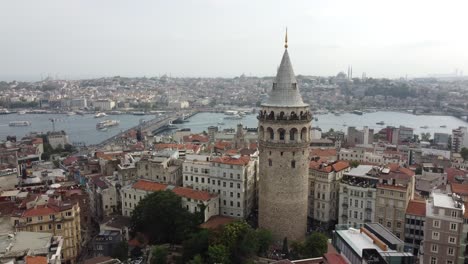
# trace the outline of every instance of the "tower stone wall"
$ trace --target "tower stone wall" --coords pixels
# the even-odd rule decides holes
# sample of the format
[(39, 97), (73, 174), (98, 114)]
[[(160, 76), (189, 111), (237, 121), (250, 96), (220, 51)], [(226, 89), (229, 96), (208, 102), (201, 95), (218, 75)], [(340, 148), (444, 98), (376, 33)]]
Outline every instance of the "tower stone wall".
[(276, 240), (282, 240), (285, 236), (290, 240), (301, 240), (305, 237), (307, 225), (309, 152), (308, 147), (310, 143), (310, 126), (312, 117), (307, 104), (303, 103), (299, 93), (296, 79), (286, 49), (268, 100), (263, 104), (258, 116), (259, 123), (258, 128), (258, 135), (260, 156), (259, 163), (260, 170), (259, 191), (259, 227), (271, 230)]

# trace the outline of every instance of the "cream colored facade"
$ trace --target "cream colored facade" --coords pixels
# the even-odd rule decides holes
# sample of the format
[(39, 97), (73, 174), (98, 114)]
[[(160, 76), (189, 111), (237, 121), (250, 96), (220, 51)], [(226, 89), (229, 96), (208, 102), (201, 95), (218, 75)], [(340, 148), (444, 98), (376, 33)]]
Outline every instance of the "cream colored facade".
[(11, 222), (16, 231), (43, 232), (51, 233), (55, 236), (59, 236), (63, 237), (62, 258), (62, 263), (77, 263), (76, 259), (81, 249), (81, 236), (80, 213), (79, 203), (73, 204), (60, 201), (51, 203), (47, 201), (49, 198), (42, 197), (32, 202), (28, 203), (27, 209), (18, 215), (13, 215), (11, 218)]

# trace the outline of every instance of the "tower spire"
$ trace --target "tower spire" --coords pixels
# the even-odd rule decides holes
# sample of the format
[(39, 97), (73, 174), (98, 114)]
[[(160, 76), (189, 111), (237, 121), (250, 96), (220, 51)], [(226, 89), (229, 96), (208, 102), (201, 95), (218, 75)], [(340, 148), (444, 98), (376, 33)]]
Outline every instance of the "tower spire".
[(288, 46), (288, 35), (287, 26), (286, 28), (285, 39), (285, 44), (284, 46), (287, 50)]

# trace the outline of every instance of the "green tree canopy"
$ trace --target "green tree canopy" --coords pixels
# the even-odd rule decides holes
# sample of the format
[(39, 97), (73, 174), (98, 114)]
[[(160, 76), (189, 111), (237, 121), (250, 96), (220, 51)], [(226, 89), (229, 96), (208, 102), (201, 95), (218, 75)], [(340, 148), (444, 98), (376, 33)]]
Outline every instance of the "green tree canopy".
[(428, 132), (424, 132), (426, 133), (421, 133), (421, 140), (424, 141), (429, 141), (431, 137), (431, 134)]
[(167, 262), (168, 249), (165, 246), (157, 245), (153, 247), (152, 250), (151, 264), (166, 264)]
[(202, 258), (207, 258), (207, 255), (206, 255), (209, 245), (210, 238), (212, 235), (210, 231), (206, 229), (203, 229), (198, 232), (191, 234), (190, 238), (183, 242), (183, 254), (182, 256), (185, 263), (191, 259), (195, 260), (195, 257), (198, 256)]
[(181, 198), (172, 192), (170, 191), (158, 191), (148, 195), (139, 202), (132, 214), (131, 219), (131, 228), (133, 232), (140, 232), (147, 235), (149, 238), (150, 243), (156, 244), (161, 243), (178, 243), (187, 238), (189, 234), (194, 232), (200, 223), (195, 215), (182, 208)]
[(321, 233), (315, 232), (308, 236), (304, 242), (293, 242), (291, 246), (292, 248), (292, 253), (293, 259), (309, 258), (313, 258), (322, 256), (323, 254), (327, 252), (327, 243), (328, 237)]
[(217, 263), (227, 264), (231, 263), (230, 261), (229, 252), (227, 248), (223, 245), (218, 244), (218, 245), (209, 246), (208, 251), (208, 259), (210, 264), (219, 264)]
[(460, 154), (462, 157), (464, 161), (468, 160), (468, 148), (463, 147), (460, 152)]

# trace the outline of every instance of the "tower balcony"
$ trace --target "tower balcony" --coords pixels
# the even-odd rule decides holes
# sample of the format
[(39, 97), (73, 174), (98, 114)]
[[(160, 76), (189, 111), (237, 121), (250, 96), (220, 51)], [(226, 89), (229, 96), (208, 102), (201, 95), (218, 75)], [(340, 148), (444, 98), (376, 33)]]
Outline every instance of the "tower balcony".
[(298, 123), (296, 124), (307, 122), (311, 122), (312, 120), (312, 116), (310, 115), (295, 118), (279, 117), (273, 117), (258, 115), (257, 118), (259, 121), (271, 123), (284, 123), (293, 124)]

